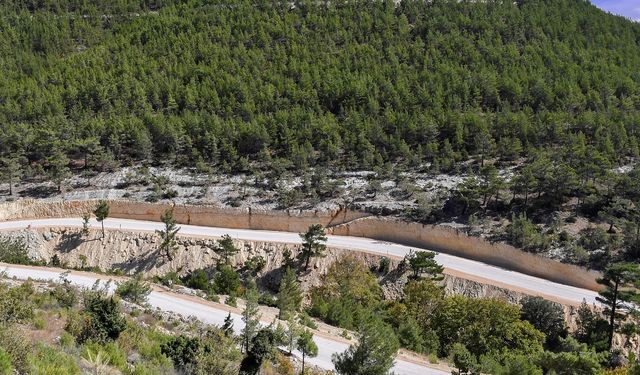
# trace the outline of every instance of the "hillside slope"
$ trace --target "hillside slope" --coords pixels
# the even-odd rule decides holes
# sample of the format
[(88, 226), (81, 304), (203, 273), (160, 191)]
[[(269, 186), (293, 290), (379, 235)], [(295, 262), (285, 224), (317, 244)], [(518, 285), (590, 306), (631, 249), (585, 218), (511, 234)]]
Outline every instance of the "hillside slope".
[(247, 158), (269, 162), (275, 157), (288, 160), (282, 166), (303, 167), (309, 164), (336, 164), (353, 168), (370, 168), (388, 161), (432, 162), (435, 169), (452, 170), (470, 154), (488, 154), (510, 159), (532, 155), (534, 147), (545, 150), (577, 142), (572, 138), (583, 136), (601, 158), (615, 163), (638, 154), (640, 25), (606, 14), (583, 0), (539, 1), (436, 2), (404, 1), (396, 6), (391, 2), (296, 2), (294, 6), (254, 6), (253, 2), (240, 1), (136, 2), (101, 2), (100, 6), (72, 0), (53, 0), (42, 2), (8, 1), (1, 4), (0, 81), (0, 154), (23, 153), (31, 162), (46, 159), (60, 151), (76, 157), (95, 152), (103, 162), (115, 159), (122, 161), (173, 156), (178, 164), (219, 163), (236, 170), (247, 169)]

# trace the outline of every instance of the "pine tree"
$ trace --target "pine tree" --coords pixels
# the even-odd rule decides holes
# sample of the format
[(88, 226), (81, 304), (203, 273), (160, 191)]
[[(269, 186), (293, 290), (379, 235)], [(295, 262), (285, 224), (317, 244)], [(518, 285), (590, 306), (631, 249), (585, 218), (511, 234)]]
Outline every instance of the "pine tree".
[(312, 257), (319, 257), (323, 256), (326, 249), (326, 244), (327, 238), (325, 234), (324, 229), (321, 224), (313, 224), (308, 228), (307, 232), (299, 235), (303, 241), (300, 255), (304, 262), (304, 271), (308, 269), (309, 262)]
[(629, 312), (630, 308), (629, 302), (638, 297), (638, 293), (635, 289), (633, 283), (637, 283), (640, 278), (640, 265), (633, 263), (619, 263), (609, 266), (604, 272), (604, 276), (596, 281), (605, 287), (596, 299), (604, 305), (604, 312), (609, 318), (608, 349), (611, 350), (617, 322), (623, 320)]
[(176, 235), (180, 229), (177, 225), (175, 220), (173, 217), (173, 209), (167, 209), (161, 217), (161, 221), (165, 224), (164, 230), (159, 230), (155, 231), (161, 236), (162, 241), (160, 245), (160, 252), (165, 254), (169, 260), (172, 260), (178, 247), (176, 239)]
[(442, 280), (443, 278), (442, 271), (443, 273), (443, 267), (435, 261), (435, 253), (427, 251), (419, 251), (409, 255), (409, 264), (414, 272), (414, 278), (419, 278), (426, 274), (429, 279), (436, 281)]
[(88, 214), (86, 214), (82, 216), (83, 222), (82, 234), (86, 237), (89, 233), (90, 225), (90, 215)]
[(62, 192), (62, 184), (65, 180), (71, 176), (71, 172), (68, 166), (70, 161), (64, 152), (60, 150), (56, 150), (54, 154), (47, 159), (49, 167), (48, 171), (48, 175), (51, 180), (56, 184), (58, 192)]
[(2, 171), (2, 175), (4, 180), (8, 183), (9, 187), (9, 195), (13, 195), (13, 186), (16, 180), (20, 178), (22, 171), (22, 165), (24, 162), (24, 157), (8, 157), (1, 160), (3, 166)]
[(297, 339), (300, 333), (301, 328), (296, 318), (296, 314), (290, 314), (287, 318), (287, 328), (285, 336), (286, 345), (290, 355), (291, 354), (296, 344)]
[(313, 339), (313, 334), (308, 330), (304, 330), (300, 335), (297, 340), (296, 345), (297, 349), (302, 353), (302, 369), (301, 373), (304, 374), (305, 372), (305, 357), (316, 357), (318, 354), (318, 348), (316, 344)]
[(230, 313), (229, 312), (227, 316), (224, 320), (224, 323), (221, 329), (226, 337), (230, 337), (232, 336), (234, 332), (233, 327), (234, 325), (233, 320)]
[(217, 253), (222, 257), (225, 264), (229, 264), (229, 258), (235, 255), (239, 250), (234, 244), (232, 238), (227, 234), (222, 236), (222, 238), (218, 240), (213, 250)]
[(259, 304), (258, 306), (259, 295), (255, 281), (256, 280), (250, 279), (246, 288), (245, 295), (245, 308), (242, 313), (242, 319), (246, 326), (242, 330), (241, 336), (242, 340), (242, 346), (245, 353), (249, 352), (251, 343), (257, 332), (259, 327), (259, 322), (261, 315), (259, 311)]
[(336, 354), (332, 355), (332, 361), (338, 374), (345, 375), (358, 375), (362, 374), (375, 375), (386, 375), (393, 365), (395, 356), (399, 346), (398, 340), (391, 327), (384, 323), (378, 318), (372, 316), (362, 325), (358, 332), (357, 343), (350, 346), (344, 353)]
[(300, 307), (302, 300), (302, 292), (293, 269), (288, 267), (281, 281), (278, 297), (279, 319), (286, 319), (291, 314), (296, 312)]
[(93, 212), (95, 216), (97, 221), (101, 223), (102, 231), (102, 238), (106, 237), (105, 236), (104, 224), (104, 220), (108, 217), (110, 208), (107, 202), (102, 200), (101, 199)]

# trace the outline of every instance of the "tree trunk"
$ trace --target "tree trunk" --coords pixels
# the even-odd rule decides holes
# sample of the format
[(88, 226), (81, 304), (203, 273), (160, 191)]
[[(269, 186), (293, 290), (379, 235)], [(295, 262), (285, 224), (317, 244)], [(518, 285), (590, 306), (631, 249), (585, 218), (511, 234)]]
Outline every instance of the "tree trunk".
[(307, 253), (306, 258), (304, 270), (306, 272), (308, 268), (309, 263), (311, 255)]
[(104, 218), (101, 222), (102, 230), (102, 238), (106, 237), (105, 236), (104, 222)]
[(616, 280), (615, 283), (612, 302), (611, 311), (609, 322), (610, 326), (609, 327), (608, 349), (611, 350), (613, 341), (613, 337), (615, 332), (615, 320), (616, 308), (618, 296), (618, 291), (619, 281)]
[(301, 374), (304, 375), (305, 371), (305, 354), (303, 350), (302, 353), (302, 370)]

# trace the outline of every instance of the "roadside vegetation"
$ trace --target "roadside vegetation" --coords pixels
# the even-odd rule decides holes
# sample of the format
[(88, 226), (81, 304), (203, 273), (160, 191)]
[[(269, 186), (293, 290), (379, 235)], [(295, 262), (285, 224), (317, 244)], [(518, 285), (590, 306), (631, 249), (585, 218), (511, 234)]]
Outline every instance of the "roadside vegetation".
[[(599, 282), (605, 287), (598, 297), (604, 309), (584, 304), (577, 310), (576, 329), (569, 329), (562, 306), (539, 297), (525, 297), (516, 305), (499, 300), (446, 295), (442, 283), (442, 267), (434, 261), (433, 253), (420, 251), (411, 254), (392, 267), (387, 258), (380, 258), (380, 265), (368, 266), (355, 256), (344, 256), (332, 264), (317, 286), (306, 292), (301, 288), (299, 278), (307, 273), (309, 260), (303, 249), (323, 248), (322, 227), (312, 226), (300, 236), (309, 243), (301, 246), (299, 258), (285, 257), (280, 267), (280, 282), (276, 290), (258, 289), (256, 279), (260, 275), (251, 267), (234, 265), (229, 259), (239, 251), (229, 237), (222, 237), (214, 246), (219, 256), (218, 265), (212, 269), (202, 269), (182, 274), (170, 273), (154, 280), (169, 287), (184, 286), (202, 291), (204, 297), (216, 301), (223, 295), (227, 305), (237, 306), (236, 298), (243, 299), (241, 317), (245, 326), (236, 336), (230, 314), (219, 329), (212, 328), (203, 333), (170, 337), (160, 343), (163, 354), (168, 357), (176, 370), (188, 373), (201, 373), (200, 366), (220, 366), (230, 373), (255, 373), (280, 366), (289, 369), (286, 357), (295, 348), (307, 358), (318, 354), (311, 338), (318, 325), (315, 319), (342, 329), (344, 338), (357, 340), (347, 351), (333, 357), (333, 361), (339, 374), (388, 374), (398, 349), (404, 348), (426, 357), (433, 362), (446, 361), (460, 373), (522, 374), (565, 373), (567, 369), (580, 368), (583, 374), (601, 374), (611, 368), (621, 375), (639, 370), (632, 343), (637, 334), (637, 312), (632, 304), (640, 302), (637, 290), (640, 270), (635, 263), (618, 263), (608, 268)], [(63, 278), (50, 292), (57, 305), (68, 310), (65, 329), (78, 345), (106, 345), (117, 340), (132, 325), (123, 314), (120, 299), (144, 307), (152, 286), (139, 274), (117, 285), (114, 297), (107, 296), (105, 287), (79, 292)], [(19, 323), (39, 316), (33, 311), (34, 293), (26, 284), (18, 288), (7, 288), (3, 304), (6, 322)], [(393, 274), (405, 283), (400, 298), (390, 299), (384, 297), (379, 281)], [(260, 325), (260, 305), (277, 306), (279, 321), (268, 326)], [(26, 251), (23, 246), (21, 251), (11, 250), (20, 260)], [(227, 345), (222, 354), (212, 348)], [(94, 348), (91, 356), (106, 355)], [(290, 374), (281, 368), (273, 373)]]

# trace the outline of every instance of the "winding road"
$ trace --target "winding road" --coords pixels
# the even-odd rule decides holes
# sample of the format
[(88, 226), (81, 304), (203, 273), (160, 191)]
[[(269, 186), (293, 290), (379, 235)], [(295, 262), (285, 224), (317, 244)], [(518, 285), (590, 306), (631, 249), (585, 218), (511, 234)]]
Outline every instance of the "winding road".
[[(566, 285), (540, 278), (508, 270), (476, 261), (441, 253), (436, 256), (437, 261), (445, 267), (445, 273), (491, 285), (531, 295), (538, 295), (563, 304), (576, 306), (585, 301), (590, 304), (594, 303), (598, 292)], [(267, 242), (301, 244), (301, 239), (297, 233), (274, 231), (235, 229), (187, 225), (180, 225), (180, 234), (186, 236), (220, 237), (227, 234), (236, 239)], [(359, 237), (328, 235), (327, 246), (332, 247), (365, 252), (394, 257), (403, 257), (415, 249), (408, 246)], [(46, 219), (0, 222), (0, 230), (15, 230), (42, 227), (82, 227), (82, 220), (74, 218), (53, 218)], [(105, 229), (129, 231), (148, 232), (163, 229), (163, 223), (148, 221), (111, 218), (104, 220)], [(95, 228), (99, 228), (101, 224), (93, 219), (89, 224)]]
[[(596, 292), (557, 283), (467, 259), (440, 253), (435, 258), (445, 268), (445, 273), (532, 295), (539, 295), (551, 300), (570, 305), (577, 305), (584, 301), (588, 303), (595, 303)], [(206, 323), (221, 325), (226, 316), (230, 311), (235, 323), (234, 327), (239, 332), (243, 324), (238, 311), (233, 312), (230, 307), (175, 293), (155, 287), (148, 300), (149, 304), (160, 309), (188, 316), (193, 316)], [(297, 233), (273, 231), (233, 229), (187, 225), (180, 225), (180, 235), (188, 236), (220, 237), (227, 234), (234, 238), (242, 240), (300, 244), (301, 240)], [(415, 249), (407, 246), (358, 237), (328, 235), (327, 245), (331, 247), (377, 254), (393, 257), (403, 257)], [(325, 369), (332, 369), (331, 356), (347, 349), (349, 345), (344, 339), (324, 333), (318, 333), (313, 337), (319, 348), (319, 356), (308, 359), (309, 363)], [(448, 369), (405, 355), (398, 355), (393, 370), (397, 375), (412, 375), (449, 374)], [(82, 220), (73, 218), (53, 218), (46, 219), (0, 222), (0, 231), (22, 230), (32, 228), (82, 227)], [(43, 267), (29, 267), (4, 264), (0, 266), (6, 272), (7, 276), (22, 279), (57, 280), (62, 271)], [(141, 232), (151, 232), (164, 228), (162, 223), (148, 221), (110, 218), (104, 221), (104, 229)], [(98, 280), (107, 281), (109, 276), (79, 272), (73, 272), (66, 279), (79, 286), (91, 286)], [(92, 219), (90, 225), (95, 228), (100, 228), (101, 224)]]
[[(154, 285), (153, 290), (148, 297), (148, 304), (161, 310), (176, 313), (186, 317), (192, 316), (205, 323), (221, 326), (225, 318), (229, 312), (234, 321), (234, 330), (239, 333), (244, 325), (239, 310), (229, 306), (203, 300), (199, 298), (176, 293)], [(334, 369), (331, 360), (333, 354), (344, 352), (349, 346), (345, 339), (322, 332), (314, 332), (314, 340), (318, 347), (318, 356), (314, 358), (306, 357), (306, 362), (324, 369)], [(443, 375), (452, 373), (443, 365), (434, 365), (412, 356), (398, 355), (392, 371), (399, 375)], [(65, 270), (44, 267), (24, 266), (0, 263), (0, 271), (4, 272), (6, 277), (13, 277), (23, 280), (31, 279), (45, 281), (58, 281)], [(66, 280), (80, 287), (91, 287), (99, 279), (101, 283), (105, 283), (112, 279), (120, 280), (124, 277), (112, 277), (93, 273), (73, 271), (65, 275)], [(262, 324), (267, 325), (273, 321), (269, 316), (263, 313)], [(301, 358), (301, 354), (295, 351), (293, 354)], [(111, 291), (115, 290), (115, 285), (111, 283)]]

